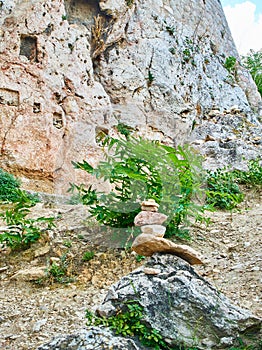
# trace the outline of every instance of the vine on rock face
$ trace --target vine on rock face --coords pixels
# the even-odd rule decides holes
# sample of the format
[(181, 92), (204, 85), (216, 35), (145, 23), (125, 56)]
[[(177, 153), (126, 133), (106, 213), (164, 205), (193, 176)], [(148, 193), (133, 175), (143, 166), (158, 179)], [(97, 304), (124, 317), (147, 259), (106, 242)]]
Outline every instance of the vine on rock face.
[(75, 168), (83, 170), (96, 177), (109, 182), (112, 186), (112, 191), (107, 194), (99, 192), (91, 186), (87, 187), (80, 185), (71, 184), (70, 191), (78, 190), (81, 195), (83, 204), (90, 205), (90, 212), (101, 224), (116, 227), (129, 227), (133, 225), (134, 217), (140, 212), (140, 203), (144, 200), (152, 198), (160, 205), (159, 211), (166, 214), (168, 218), (166, 236), (176, 235), (181, 238), (189, 238), (188, 229), (190, 216), (196, 219), (202, 218), (201, 214), (207, 208), (197, 204), (195, 200), (202, 192), (201, 187), (203, 179), (201, 174), (203, 174), (201, 162), (202, 158), (192, 149), (188, 146), (173, 148), (154, 141), (145, 140), (141, 138), (137, 139), (129, 135), (128, 139), (114, 139), (106, 136), (102, 144), (106, 148), (105, 160), (100, 162), (95, 169), (86, 161), (74, 163)]

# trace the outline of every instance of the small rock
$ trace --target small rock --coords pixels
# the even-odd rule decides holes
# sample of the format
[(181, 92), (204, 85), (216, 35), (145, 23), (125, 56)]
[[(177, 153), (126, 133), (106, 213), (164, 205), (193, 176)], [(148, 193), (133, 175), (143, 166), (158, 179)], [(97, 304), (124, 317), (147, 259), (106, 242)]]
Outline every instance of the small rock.
[(39, 332), (42, 326), (46, 324), (47, 320), (46, 318), (44, 319), (39, 320), (34, 324), (33, 328), (33, 332)]
[(154, 201), (156, 200), (150, 199), (146, 201), (143, 201), (141, 204), (141, 210), (144, 211), (157, 212), (158, 210), (159, 204)]
[(251, 271), (260, 271), (260, 267), (258, 266), (256, 266), (252, 268)]
[(135, 217), (134, 222), (135, 226), (151, 225), (155, 224), (160, 225), (164, 223), (167, 219), (168, 218), (165, 214), (156, 212), (142, 211)]
[(45, 247), (40, 247), (39, 249), (35, 250), (34, 254), (35, 258), (42, 256), (48, 253), (49, 253), (50, 249), (50, 246), (48, 245), (43, 246)]
[(37, 280), (46, 276), (46, 266), (38, 266), (40, 267), (35, 267), (27, 269), (21, 270), (20, 270), (17, 272), (12, 276), (11, 276), (10, 280), (25, 281), (30, 281)]
[(4, 272), (4, 271), (8, 270), (8, 266), (5, 266), (0, 268), (0, 273)]
[(244, 266), (244, 264), (238, 264), (233, 266), (232, 265), (231, 270), (239, 270), (243, 268)]
[(152, 234), (152, 235), (160, 237), (164, 237), (165, 231), (166, 231), (166, 227), (161, 225), (143, 225), (145, 226), (141, 226), (141, 229), (142, 233), (148, 234)]
[(205, 142), (211, 141), (215, 141), (217, 140), (213, 137), (209, 135), (208, 134), (205, 138)]
[(50, 261), (51, 265), (53, 263), (60, 263), (60, 258), (56, 257), (50, 257)]
[(162, 272), (160, 271), (162, 270), (155, 268), (151, 268), (145, 267), (143, 271), (145, 274), (152, 275), (156, 275)]

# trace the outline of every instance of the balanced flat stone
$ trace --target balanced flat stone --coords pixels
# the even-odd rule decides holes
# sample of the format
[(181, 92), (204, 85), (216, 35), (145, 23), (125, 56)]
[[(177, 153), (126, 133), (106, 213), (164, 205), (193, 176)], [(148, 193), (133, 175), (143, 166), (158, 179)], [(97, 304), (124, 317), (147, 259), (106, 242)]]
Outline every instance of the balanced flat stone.
[(161, 237), (154, 236), (150, 234), (144, 234), (137, 236), (132, 245), (132, 250), (134, 250), (137, 254), (147, 256), (151, 256), (155, 253), (163, 253), (172, 254), (177, 256), (183, 259), (192, 265), (199, 264), (203, 264), (202, 260), (199, 253), (192, 248), (186, 245), (178, 245), (171, 241)]

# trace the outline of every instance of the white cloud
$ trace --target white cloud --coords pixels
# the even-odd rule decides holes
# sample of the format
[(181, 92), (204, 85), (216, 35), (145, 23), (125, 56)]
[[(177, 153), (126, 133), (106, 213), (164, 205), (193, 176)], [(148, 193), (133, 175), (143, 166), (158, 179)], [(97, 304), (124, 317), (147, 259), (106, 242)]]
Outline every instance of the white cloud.
[(240, 54), (245, 54), (251, 49), (257, 51), (262, 49), (262, 14), (255, 16), (256, 5), (249, 1), (233, 6), (225, 6), (224, 10), (231, 32), (238, 50)]

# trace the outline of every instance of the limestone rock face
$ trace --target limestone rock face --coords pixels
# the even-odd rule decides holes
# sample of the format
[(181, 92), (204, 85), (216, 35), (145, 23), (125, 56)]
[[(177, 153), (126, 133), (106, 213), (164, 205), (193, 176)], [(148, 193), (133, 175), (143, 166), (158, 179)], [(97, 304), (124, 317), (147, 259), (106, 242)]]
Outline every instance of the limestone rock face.
[[(94, 166), (101, 157), (102, 150), (97, 139), (101, 132), (116, 135), (116, 125), (120, 122), (133, 127), (138, 135), (175, 145), (191, 140), (191, 130), (195, 132), (194, 141), (205, 139), (206, 135), (203, 125), (205, 118), (213, 108), (221, 112), (237, 105), (244, 119), (257, 123), (255, 112), (259, 109), (261, 99), (249, 74), (241, 67), (237, 65), (237, 78), (231, 77), (223, 65), (227, 56), (238, 56), (219, 1), (215, 0), (204, 1), (184, 0), (177, 2), (169, 0), (135, 0), (130, 2), (122, 0), (85, 1), (81, 0), (2, 0), (0, 6), (0, 167), (23, 177), (24, 185), (29, 188), (42, 191), (62, 193), (68, 189), (69, 182), (80, 182), (91, 183), (91, 179), (73, 168), (71, 162), (86, 159)], [(255, 144), (251, 152), (247, 152), (247, 157), (254, 157), (260, 146)], [(224, 120), (220, 120), (215, 126), (214, 137)], [(250, 132), (251, 144), (254, 133)], [(217, 149), (224, 148), (219, 143)]]
[[(194, 271), (188, 264), (179, 258), (168, 254), (164, 255), (154, 254), (147, 263), (145, 267), (141, 267), (122, 279), (111, 287), (104, 302), (96, 311), (104, 316), (113, 315), (123, 307), (126, 300), (137, 300), (144, 308), (145, 320), (148, 325), (158, 330), (170, 346), (181, 345), (188, 347), (197, 346), (198, 349), (225, 349), (239, 343), (238, 338), (245, 340), (245, 336), (250, 332), (254, 335), (254, 339), (259, 339), (262, 321), (245, 310), (236, 306), (222, 294), (220, 293), (206, 281), (198, 275)], [(155, 270), (155, 273), (147, 273), (147, 269)]]

